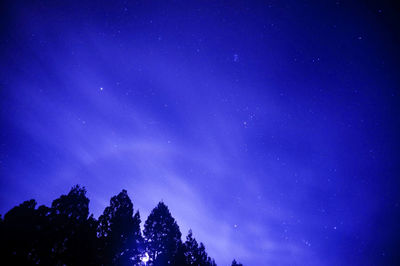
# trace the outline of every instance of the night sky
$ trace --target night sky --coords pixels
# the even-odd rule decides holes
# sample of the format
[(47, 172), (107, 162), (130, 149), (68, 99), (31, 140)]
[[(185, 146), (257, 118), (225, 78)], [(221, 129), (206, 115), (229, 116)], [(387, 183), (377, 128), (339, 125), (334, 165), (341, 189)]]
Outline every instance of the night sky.
[(234, 258), (246, 265), (394, 265), (400, 238), (398, 224), (400, 179), (398, 166), (400, 118), (396, 113), (399, 101), (399, 35), (395, 17), (399, 12), (386, 2), (358, 1), (224, 1), (61, 1), (51, 0), (25, 1), (2, 1), (0, 23), (0, 212), (3, 216), (9, 209), (25, 200), (33, 198), (46, 205), (76, 184), (86, 186), (91, 210), (97, 218), (109, 203), (111, 197), (126, 188), (143, 221), (161, 199), (168, 205), (184, 236), (191, 227), (197, 240), (204, 242), (207, 252), (220, 265), (228, 265)]

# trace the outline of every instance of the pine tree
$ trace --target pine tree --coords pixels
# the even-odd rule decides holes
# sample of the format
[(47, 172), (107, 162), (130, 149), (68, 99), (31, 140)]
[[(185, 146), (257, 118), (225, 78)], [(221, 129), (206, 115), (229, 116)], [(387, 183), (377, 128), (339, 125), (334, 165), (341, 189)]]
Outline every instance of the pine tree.
[(15, 265), (27, 265), (36, 263), (34, 250), (35, 242), (38, 236), (35, 224), (35, 218), (36, 212), (35, 208), (36, 204), (36, 200), (30, 200), (24, 202), (18, 206), (15, 207), (5, 214), (4, 219), (1, 223), (1, 229), (0, 233), (1, 237), (1, 247), (0, 252), (2, 260)]
[(175, 265), (176, 263), (178, 252), (182, 244), (181, 239), (181, 233), (175, 220), (172, 216), (167, 206), (161, 201), (152, 211), (145, 223), (144, 228), (144, 235), (146, 243), (146, 250), (150, 258), (149, 265)]
[(142, 244), (143, 241), (140, 229), (140, 215), (138, 211), (133, 216), (133, 205), (128, 195), (126, 190), (122, 190), (118, 195), (111, 198), (110, 202), (110, 206), (105, 209), (103, 213), (99, 218), (98, 234), (101, 242), (101, 260), (103, 265), (135, 265), (140, 263)]
[[(207, 254), (203, 243), (198, 243), (190, 230), (185, 242), (181, 242), (181, 233), (177, 224), (166, 205), (162, 201), (154, 208), (145, 223), (144, 228), (144, 240), (141, 232), (139, 211), (134, 214), (133, 205), (126, 190), (111, 198), (110, 205), (103, 212), (98, 221), (89, 215), (89, 200), (86, 196), (86, 191), (84, 187), (74, 186), (67, 195), (63, 195), (53, 201), (51, 207), (41, 206), (35, 210), (36, 200), (26, 201), (10, 210), (4, 217), (0, 216), (0, 256), (11, 265), (115, 265), (143, 265), (141, 259), (146, 251), (150, 259), (145, 265), (158, 266), (172, 265), (179, 266), (216, 266), (215, 262)], [(236, 266), (242, 266), (235, 261), (231, 265)]]
[(49, 233), (47, 242), (43, 242), (41, 246), (45, 249), (50, 247), (50, 257), (53, 261), (52, 263), (59, 265), (91, 265), (95, 264), (96, 238), (96, 223), (93, 217), (89, 217), (89, 200), (86, 196), (86, 189), (77, 185), (73, 187), (67, 195), (63, 195), (57, 199), (53, 201), (50, 209), (43, 208), (40, 210), (45, 212), (41, 218), (48, 217), (41, 221), (47, 223), (47, 229)]
[(189, 230), (188, 237), (187, 235), (186, 240), (184, 244), (184, 251), (186, 262), (187, 265), (206, 266), (210, 266), (215, 265), (215, 262), (209, 257), (208, 256), (205, 250), (205, 247), (203, 243), (198, 244), (196, 240), (193, 236), (192, 230)]
[(192, 230), (189, 230), (189, 232), (186, 238), (186, 240), (184, 244), (185, 248), (185, 255), (186, 261), (188, 265), (198, 265), (196, 264), (198, 261), (198, 244), (195, 238), (193, 238)]
[(236, 260), (233, 260), (232, 262), (232, 266), (244, 266), (240, 263), (236, 262)]

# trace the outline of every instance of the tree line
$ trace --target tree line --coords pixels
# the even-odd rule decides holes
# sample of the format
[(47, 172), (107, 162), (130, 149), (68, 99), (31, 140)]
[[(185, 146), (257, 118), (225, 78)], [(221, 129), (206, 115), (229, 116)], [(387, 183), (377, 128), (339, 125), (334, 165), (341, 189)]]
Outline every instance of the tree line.
[[(86, 189), (77, 185), (71, 189), (67, 195), (63, 195), (53, 201), (50, 208), (43, 205), (36, 208), (37, 203), (34, 199), (26, 201), (7, 212), (2, 219), (0, 215), (0, 232), (1, 242), (0, 255), (5, 265), (113, 265), (117, 266), (140, 265), (156, 266), (169, 265), (184, 266), (188, 265), (205, 266), (216, 266), (215, 261), (208, 256), (203, 243), (198, 243), (190, 230), (184, 242), (180, 239), (182, 235), (177, 223), (164, 203), (160, 202), (151, 212), (144, 224), (143, 232), (140, 227), (141, 221), (139, 211), (134, 212), (132, 202), (128, 195), (126, 190), (122, 190), (119, 194), (111, 198), (110, 203), (97, 220), (89, 212), (89, 200), (86, 195)], [(239, 266), (243, 265), (234, 260), (231, 266)]]

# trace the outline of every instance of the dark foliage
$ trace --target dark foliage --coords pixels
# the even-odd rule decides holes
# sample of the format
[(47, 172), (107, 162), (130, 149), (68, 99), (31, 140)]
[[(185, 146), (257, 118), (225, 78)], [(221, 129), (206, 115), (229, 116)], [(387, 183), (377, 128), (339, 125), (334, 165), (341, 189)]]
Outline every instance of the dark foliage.
[(198, 244), (196, 240), (193, 236), (192, 231), (190, 230), (187, 237), (186, 236), (186, 241), (183, 248), (184, 252), (185, 261), (187, 265), (195, 265), (208, 266), (212, 266), (216, 265), (214, 261), (209, 257), (208, 256), (205, 250), (205, 245), (204, 247), (203, 243)]
[(87, 265), (94, 264), (95, 260), (93, 258), (96, 252), (96, 222), (93, 217), (89, 217), (89, 200), (86, 196), (86, 190), (75, 185), (67, 195), (63, 195), (59, 198), (53, 201), (52, 205), (49, 211), (48, 220), (48, 231), (51, 235), (48, 235), (49, 243), (47, 243), (50, 250), (50, 256), (54, 265)]
[(133, 213), (133, 205), (125, 190), (124, 190), (116, 196), (112, 197), (110, 201), (110, 206), (105, 209), (103, 213), (99, 218), (98, 234), (99, 238), (100, 248), (99, 256), (101, 257), (102, 264), (107, 265), (134, 265), (140, 263), (140, 257), (143, 245), (143, 241), (140, 229), (140, 216), (138, 211), (134, 216)]
[(244, 265), (235, 261), (237, 260), (233, 260), (232, 265), (230, 266), (242, 266)]
[[(89, 200), (86, 196), (86, 189), (79, 186), (74, 186), (67, 195), (63, 195), (52, 202), (51, 207), (42, 206), (36, 207), (37, 203), (33, 199), (25, 202), (13, 208), (2, 217), (0, 215), (0, 256), (7, 265), (108, 265), (122, 266), (129, 265), (151, 265), (155, 266), (170, 265), (184, 266), (188, 265), (205, 266), (214, 266), (216, 262), (207, 255), (203, 243), (198, 244), (191, 230), (183, 244), (179, 227), (165, 204), (161, 202), (154, 208), (145, 223), (143, 236), (140, 227), (141, 219), (138, 211), (134, 214), (133, 205), (126, 190), (111, 198), (110, 203), (98, 220), (89, 214)], [(232, 265), (242, 265), (233, 261)]]
[(150, 258), (149, 265), (162, 265), (173, 264), (177, 256), (180, 245), (182, 245), (181, 240), (181, 233), (175, 219), (171, 215), (167, 206), (162, 201), (153, 210), (146, 221), (144, 227), (144, 235), (146, 243), (146, 250)]

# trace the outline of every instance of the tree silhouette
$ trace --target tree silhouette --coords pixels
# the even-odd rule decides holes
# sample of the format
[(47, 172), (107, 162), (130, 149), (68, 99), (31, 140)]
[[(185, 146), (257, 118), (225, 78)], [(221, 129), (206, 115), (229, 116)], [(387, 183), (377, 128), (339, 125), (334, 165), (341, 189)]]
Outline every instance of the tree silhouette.
[(5, 214), (4, 219), (1, 223), (1, 234), (2, 238), (1, 245), (1, 257), (6, 261), (8, 261), (15, 265), (25, 265), (34, 264), (36, 261), (34, 249), (35, 243), (38, 237), (38, 231), (36, 228), (35, 223), (36, 209), (35, 211), (36, 201), (34, 200), (30, 200), (24, 202), (18, 206), (12, 208), (9, 212)]
[(42, 205), (37, 209), (35, 218), (37, 219), (35, 223), (38, 230), (38, 237), (35, 249), (37, 254), (37, 259), (35, 264), (52, 265), (55, 261), (54, 256), (52, 256), (53, 245), (54, 241), (53, 239), (54, 237), (53, 233), (55, 225), (50, 221), (51, 208)]
[[(133, 205), (125, 189), (110, 199), (110, 206), (106, 207), (102, 215), (96, 220), (93, 215), (89, 216), (89, 200), (86, 196), (86, 189), (77, 185), (72, 188), (67, 195), (63, 195), (53, 201), (51, 207), (40, 206), (36, 209), (37, 204), (35, 200), (26, 201), (7, 212), (3, 218), (0, 214), (0, 255), (2, 264), (7, 265), (111, 265), (119, 266), (143, 265), (142, 259), (147, 252), (149, 259), (145, 265), (158, 266), (172, 265), (179, 266), (216, 266), (215, 262), (207, 254), (203, 243), (198, 244), (191, 230), (189, 232), (184, 243), (182, 243), (179, 227), (165, 204), (161, 201), (152, 211), (144, 225), (143, 238), (140, 227), (141, 219), (138, 211), (134, 214)], [(231, 266), (243, 266), (234, 260)]]
[(172, 216), (167, 206), (161, 201), (152, 211), (145, 223), (144, 228), (144, 236), (146, 243), (146, 250), (150, 258), (149, 265), (162, 265), (175, 264), (175, 260), (177, 260), (177, 256), (179, 249), (182, 244), (181, 239), (181, 233), (175, 220)]
[(48, 230), (52, 233), (49, 236), (51, 247), (51, 253), (50, 257), (54, 259), (54, 264), (67, 265), (91, 265), (95, 263), (96, 237), (96, 223), (93, 217), (88, 218), (89, 214), (89, 200), (86, 196), (86, 189), (78, 186), (74, 186), (67, 195), (63, 195), (52, 202), (52, 204), (49, 215), (49, 226)]
[(193, 236), (192, 230), (189, 230), (188, 237), (187, 235), (186, 240), (184, 244), (184, 252), (187, 266), (188, 265), (210, 266), (215, 265), (215, 262), (209, 257), (208, 256), (205, 250), (205, 245), (204, 247), (203, 243), (198, 244), (196, 240)]
[(231, 266), (244, 266), (240, 263), (236, 262), (236, 260), (234, 260), (233, 259), (232, 264)]
[(133, 205), (128, 195), (126, 190), (122, 190), (118, 195), (111, 198), (109, 207), (106, 207), (103, 213), (99, 218), (98, 234), (100, 239), (101, 259), (103, 265), (134, 265), (139, 263), (140, 261), (142, 245), (143, 241), (140, 229), (140, 216), (138, 211), (133, 217)]

